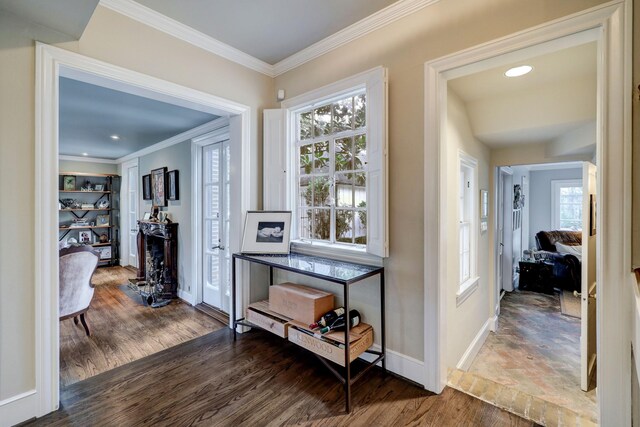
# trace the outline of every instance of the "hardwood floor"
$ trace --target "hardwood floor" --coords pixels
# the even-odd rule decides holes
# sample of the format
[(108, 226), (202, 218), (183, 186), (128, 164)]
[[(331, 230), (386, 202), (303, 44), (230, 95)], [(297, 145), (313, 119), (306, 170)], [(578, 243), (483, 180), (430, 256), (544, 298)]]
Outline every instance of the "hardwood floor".
[(172, 301), (168, 306), (154, 309), (144, 305), (139, 297), (133, 298), (119, 288), (130, 277), (135, 277), (134, 271), (121, 267), (98, 268), (91, 281), (96, 285), (91, 307), (86, 315), (93, 336), (87, 337), (81, 325), (75, 325), (72, 319), (60, 321), (60, 381), (63, 388), (69, 385), (176, 345), (222, 328), (222, 324), (179, 300)]
[(220, 426), (288, 425), (355, 426), (419, 425), (424, 426), (530, 426), (534, 424), (448, 387), (441, 395), (434, 395), (410, 383), (375, 369), (353, 387), (353, 410), (351, 414), (344, 413), (342, 388), (313, 355), (284, 340), (264, 332), (253, 331), (239, 336), (235, 343), (228, 328), (216, 331), (61, 389), (61, 410), (30, 423), (35, 426), (92, 425), (134, 426), (144, 425), (175, 426), (195, 425)]

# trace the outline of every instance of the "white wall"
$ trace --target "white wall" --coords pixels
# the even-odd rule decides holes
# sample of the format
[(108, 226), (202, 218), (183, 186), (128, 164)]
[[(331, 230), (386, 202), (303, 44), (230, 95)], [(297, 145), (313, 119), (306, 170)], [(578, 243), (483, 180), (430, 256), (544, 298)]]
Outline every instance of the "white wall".
[(530, 185), (531, 201), (529, 214), (530, 216), (530, 230), (529, 241), (531, 246), (535, 248), (535, 234), (541, 231), (548, 231), (552, 230), (551, 193), (551, 180), (582, 179), (582, 171), (579, 167), (571, 169), (531, 171), (530, 176)]
[[(453, 91), (449, 89), (447, 103), (446, 148), (446, 174), (444, 181), (447, 187), (446, 192), (446, 235), (451, 236), (447, 245), (445, 261), (446, 277), (450, 278), (447, 284), (445, 299), (446, 303), (445, 313), (446, 343), (445, 361), (448, 367), (456, 367), (471, 343), (490, 317), (489, 306), (490, 285), (489, 274), (490, 241), (487, 233), (477, 232), (477, 275), (479, 279), (479, 286), (472, 295), (458, 306), (456, 300), (459, 287), (458, 281), (453, 279), (459, 277), (459, 241), (456, 237), (459, 233), (459, 221), (458, 217), (459, 195), (458, 185), (459, 175), (458, 153), (460, 149), (478, 161), (478, 178), (476, 192), (479, 198), (479, 189), (489, 189), (489, 172), (490, 150), (473, 136), (466, 109), (462, 101)], [(479, 211), (475, 218), (479, 220)]]
[(81, 161), (63, 160), (59, 160), (59, 172), (76, 172), (87, 173), (110, 174), (119, 174), (118, 164), (113, 163), (89, 162)]

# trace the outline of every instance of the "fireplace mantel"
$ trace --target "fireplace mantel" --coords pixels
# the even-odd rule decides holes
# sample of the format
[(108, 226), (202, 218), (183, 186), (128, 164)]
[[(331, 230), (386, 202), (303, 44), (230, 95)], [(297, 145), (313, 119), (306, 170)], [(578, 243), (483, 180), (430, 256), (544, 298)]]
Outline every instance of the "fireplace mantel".
[(158, 250), (161, 245), (161, 253), (163, 257), (164, 265), (164, 291), (161, 298), (177, 298), (178, 281), (177, 275), (178, 223), (163, 223), (143, 221), (138, 221), (138, 227), (139, 229), (137, 237), (138, 255), (138, 266), (136, 279), (141, 281), (146, 279), (146, 262), (147, 250), (155, 245)]

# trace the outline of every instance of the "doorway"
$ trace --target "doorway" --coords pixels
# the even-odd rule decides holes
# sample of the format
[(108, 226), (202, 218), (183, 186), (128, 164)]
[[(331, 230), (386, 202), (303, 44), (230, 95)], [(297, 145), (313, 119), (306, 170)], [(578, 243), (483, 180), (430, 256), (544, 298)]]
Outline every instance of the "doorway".
[(123, 232), (122, 241), (122, 255), (121, 265), (125, 267), (130, 266), (137, 267), (138, 263), (137, 256), (137, 235), (138, 231), (137, 222), (140, 218), (139, 214), (138, 189), (139, 172), (138, 171), (138, 160), (136, 159), (122, 164), (122, 173), (123, 177), (122, 182), (123, 187), (121, 192), (123, 212), (122, 218), (123, 220), (122, 228)]

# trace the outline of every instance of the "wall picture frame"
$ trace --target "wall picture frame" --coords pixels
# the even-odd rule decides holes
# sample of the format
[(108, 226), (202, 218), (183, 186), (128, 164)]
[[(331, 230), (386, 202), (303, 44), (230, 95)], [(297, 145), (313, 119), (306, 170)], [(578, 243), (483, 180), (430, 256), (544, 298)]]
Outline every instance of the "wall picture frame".
[(167, 173), (167, 196), (168, 200), (174, 201), (179, 200), (179, 170), (172, 170)]
[(166, 182), (165, 178), (167, 171), (167, 167), (162, 167), (155, 169), (151, 170), (151, 190), (152, 198), (151, 198), (153, 206), (164, 207), (167, 205)]
[(110, 224), (110, 219), (109, 215), (97, 215), (96, 220), (96, 226), (109, 226)]
[(289, 254), (290, 244), (291, 211), (248, 211), (246, 215), (243, 236), (241, 252), (245, 253), (262, 254)]
[(63, 178), (63, 190), (66, 191), (75, 191), (76, 189), (76, 177), (72, 175), (64, 175)]
[(143, 200), (151, 200), (152, 196), (151, 191), (151, 176), (152, 175), (148, 174), (142, 176), (142, 186)]

